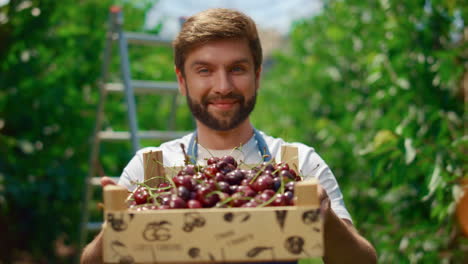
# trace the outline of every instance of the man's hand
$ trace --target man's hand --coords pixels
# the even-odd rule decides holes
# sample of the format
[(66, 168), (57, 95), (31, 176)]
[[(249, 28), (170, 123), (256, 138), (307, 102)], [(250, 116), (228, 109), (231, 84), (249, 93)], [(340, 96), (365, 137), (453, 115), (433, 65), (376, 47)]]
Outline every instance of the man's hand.
[[(83, 264), (94, 264), (94, 263), (98, 264), (103, 263), (102, 256), (102, 242), (103, 232), (101, 231), (95, 238), (92, 242), (87, 245), (83, 251), (80, 263)], [(103, 188), (108, 185), (116, 185), (116, 183), (109, 177), (102, 177), (100, 182), (101, 182), (102, 189)]]
[(369, 264), (377, 263), (377, 258), (375, 250), (370, 243), (357, 232), (350, 220), (340, 218), (335, 214), (331, 208), (331, 202), (324, 188), (318, 185), (317, 193), (324, 223), (324, 240), (325, 250), (323, 259), (326, 264), (343, 263), (358, 263)]
[(101, 182), (100, 180), (101, 184), (102, 188), (103, 188), (108, 185), (116, 185), (116, 183), (109, 177), (103, 176), (105, 177), (101, 177)]
[(326, 217), (329, 212), (331, 207), (331, 203), (329, 198), (324, 188), (320, 185), (318, 185), (317, 188), (317, 194), (323, 218), (324, 217)]

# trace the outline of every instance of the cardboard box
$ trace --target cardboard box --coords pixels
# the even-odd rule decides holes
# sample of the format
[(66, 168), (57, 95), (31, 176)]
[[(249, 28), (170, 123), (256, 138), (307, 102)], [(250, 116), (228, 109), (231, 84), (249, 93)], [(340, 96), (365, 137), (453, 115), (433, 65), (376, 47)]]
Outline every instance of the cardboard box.
[(103, 258), (105, 263), (208, 263), (278, 261), (288, 261), (323, 256), (323, 224), (321, 219), (317, 194), (317, 181), (306, 181), (296, 183), (295, 192), (296, 197), (295, 206), (251, 208), (217, 208), (134, 211), (128, 210), (125, 201), (129, 193), (125, 188), (118, 186), (105, 186), (104, 191), (105, 215), (103, 246)]

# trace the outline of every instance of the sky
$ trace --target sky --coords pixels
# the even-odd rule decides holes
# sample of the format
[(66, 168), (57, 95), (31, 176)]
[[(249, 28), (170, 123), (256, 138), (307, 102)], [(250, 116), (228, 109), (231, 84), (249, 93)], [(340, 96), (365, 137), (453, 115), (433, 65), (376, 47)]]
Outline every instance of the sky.
[(321, 7), (321, 0), (202, 0), (159, 0), (147, 13), (145, 28), (152, 28), (160, 22), (163, 22), (163, 28), (160, 34), (165, 37), (173, 38), (180, 28), (179, 17), (189, 16), (206, 9), (215, 7), (234, 8), (252, 17), (260, 29), (273, 29), (285, 35), (289, 32), (291, 24), (295, 20), (306, 17), (310, 17), (320, 11)]

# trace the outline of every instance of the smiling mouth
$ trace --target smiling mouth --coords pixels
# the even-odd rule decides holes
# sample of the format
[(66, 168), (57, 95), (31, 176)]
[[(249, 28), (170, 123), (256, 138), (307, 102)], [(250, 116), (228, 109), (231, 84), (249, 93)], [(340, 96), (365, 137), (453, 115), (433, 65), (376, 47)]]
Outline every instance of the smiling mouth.
[(238, 102), (237, 100), (217, 100), (215, 101), (209, 102), (208, 106), (209, 105), (210, 105), (216, 108), (223, 110), (229, 110), (233, 108)]

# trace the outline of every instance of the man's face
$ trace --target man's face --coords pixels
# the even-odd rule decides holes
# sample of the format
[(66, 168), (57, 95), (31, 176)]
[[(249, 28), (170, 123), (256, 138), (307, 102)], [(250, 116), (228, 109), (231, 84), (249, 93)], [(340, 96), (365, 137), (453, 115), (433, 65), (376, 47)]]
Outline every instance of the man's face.
[(200, 123), (212, 129), (224, 131), (235, 128), (243, 122), (248, 120), (248, 116), (254, 108), (259, 81), (260, 70), (255, 72), (252, 54), (246, 40), (232, 40), (226, 40), (212, 41), (199, 46), (190, 51), (186, 59), (184, 66), (185, 73), (183, 76), (179, 69), (176, 69), (181, 93), (187, 97), (187, 101), (192, 113)]

